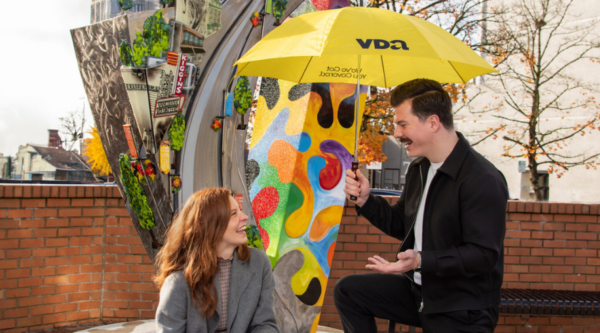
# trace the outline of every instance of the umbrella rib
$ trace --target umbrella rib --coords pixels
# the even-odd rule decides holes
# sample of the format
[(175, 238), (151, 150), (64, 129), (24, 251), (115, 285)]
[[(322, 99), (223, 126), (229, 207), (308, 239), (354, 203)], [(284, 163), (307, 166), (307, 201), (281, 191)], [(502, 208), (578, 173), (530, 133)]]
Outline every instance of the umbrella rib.
[(310, 65), (310, 61), (311, 62), (313, 57), (311, 56), (309, 60), (301, 77), (298, 83), (302, 83), (303, 76), (305, 75), (306, 71), (307, 70), (309, 65)]
[(451, 61), (448, 61), (448, 62), (454, 70), (463, 83), (466, 83), (462, 76), (460, 75), (453, 65)]
[(385, 69), (383, 60), (383, 56), (381, 55), (380, 54), (381, 63), (383, 72), (384, 80), (384, 84), (386, 88), (388, 87), (387, 84)]

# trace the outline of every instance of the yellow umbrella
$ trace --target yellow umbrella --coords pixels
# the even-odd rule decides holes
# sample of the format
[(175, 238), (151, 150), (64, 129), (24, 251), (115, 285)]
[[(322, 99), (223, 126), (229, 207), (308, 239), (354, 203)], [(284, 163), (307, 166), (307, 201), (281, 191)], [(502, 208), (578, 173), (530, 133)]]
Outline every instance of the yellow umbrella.
[[(429, 22), (411, 16), (399, 14), (390, 10), (374, 8), (344, 7), (344, 8), (304, 14), (281, 25), (266, 36), (236, 62), (238, 76), (259, 76), (276, 78), (301, 83), (323, 82), (356, 83), (358, 79), (364, 84), (382, 87), (391, 87), (416, 78), (426, 78), (445, 83), (463, 83), (474, 77), (496, 71), (487, 62), (461, 41), (443, 29)], [(361, 76), (357, 76), (359, 61)]]
[[(426, 78), (445, 83), (463, 83), (474, 77), (497, 71), (464, 43), (443, 29), (429, 22), (410, 16), (383, 9), (355, 7), (344, 8), (303, 14), (283, 24), (268, 34), (234, 64), (238, 66), (236, 76), (263, 76), (301, 83), (327, 82), (344, 83), (357, 83), (356, 96), (357, 101), (360, 83), (382, 87), (391, 87), (416, 78)], [(356, 141), (352, 170), (356, 172), (358, 166)], [(358, 140), (358, 119), (355, 120), (355, 140)], [(355, 106), (355, 118), (359, 115), (357, 102)]]

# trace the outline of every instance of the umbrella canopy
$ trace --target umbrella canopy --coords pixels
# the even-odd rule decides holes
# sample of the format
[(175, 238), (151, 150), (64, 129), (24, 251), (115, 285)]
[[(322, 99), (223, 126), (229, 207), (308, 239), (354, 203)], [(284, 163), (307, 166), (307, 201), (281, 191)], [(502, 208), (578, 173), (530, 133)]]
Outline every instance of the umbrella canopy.
[[(346, 83), (356, 83), (359, 78), (361, 84), (383, 87), (391, 87), (416, 78), (428, 78), (444, 83), (463, 83), (477, 76), (497, 71), (464, 43), (443, 29), (427, 21), (388, 10), (375, 8), (344, 7), (344, 8), (304, 14), (284, 23), (266, 36), (237, 61), (237, 76), (259, 76), (275, 78), (301, 83), (327, 82)], [(361, 75), (357, 75), (359, 67)]]

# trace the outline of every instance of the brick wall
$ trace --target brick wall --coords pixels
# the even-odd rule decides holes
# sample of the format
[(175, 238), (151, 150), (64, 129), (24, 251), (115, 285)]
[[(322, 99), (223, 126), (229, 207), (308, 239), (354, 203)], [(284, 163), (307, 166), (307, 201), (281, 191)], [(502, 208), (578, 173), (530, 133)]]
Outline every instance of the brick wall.
[[(154, 268), (143, 248), (116, 186), (32, 186), (0, 185), (0, 331), (9, 333), (32, 331), (78, 323), (98, 321), (124, 321), (154, 317), (158, 296), (151, 281)], [(600, 238), (599, 205), (510, 202), (507, 211), (507, 225), (504, 287), (517, 288), (600, 291)], [(336, 281), (345, 275), (365, 272), (364, 267), (369, 256), (377, 253), (392, 261), (400, 242), (383, 234), (363, 218), (357, 217), (353, 207), (346, 207), (339, 234), (327, 291), (320, 320), (321, 325), (342, 328), (333, 302), (332, 289)], [(600, 332), (600, 318), (502, 315), (496, 332)], [(380, 320), (380, 331), (386, 331), (388, 322)]]
[(26, 332), (90, 321), (124, 321), (128, 319), (153, 318), (157, 297), (151, 278), (154, 269), (141, 243), (116, 186), (28, 186), (0, 185), (0, 332)]
[[(505, 240), (505, 263), (504, 288), (600, 291), (600, 260), (598, 253), (600, 246), (600, 235), (599, 205), (553, 203), (513, 202), (507, 206), (507, 228)], [(370, 272), (364, 269), (368, 257), (377, 254), (389, 260), (393, 260), (400, 241), (383, 234), (365, 219), (357, 216), (354, 207), (347, 206), (341, 224), (326, 295), (320, 321), (320, 325), (341, 328), (340, 320), (333, 302), (333, 286), (340, 278), (349, 274)], [(588, 317), (566, 317), (502, 315), (496, 332), (600, 332), (600, 318)], [(387, 332), (387, 321), (378, 320), (380, 332)], [(395, 202), (396, 198), (388, 198), (391, 203)], [(408, 327), (403, 327), (403, 331), (408, 331)]]

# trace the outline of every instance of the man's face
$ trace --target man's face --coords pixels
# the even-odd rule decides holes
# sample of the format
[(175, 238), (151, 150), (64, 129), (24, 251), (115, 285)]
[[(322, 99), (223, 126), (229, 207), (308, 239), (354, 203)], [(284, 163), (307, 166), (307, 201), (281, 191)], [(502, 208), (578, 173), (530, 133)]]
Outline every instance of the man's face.
[(421, 122), (417, 116), (412, 111), (412, 106), (410, 101), (406, 101), (395, 108), (395, 113), (394, 122), (396, 126), (394, 137), (404, 144), (409, 156), (412, 157), (416, 157), (425, 156), (427, 152), (431, 149), (431, 137), (432, 133), (430, 121)]

